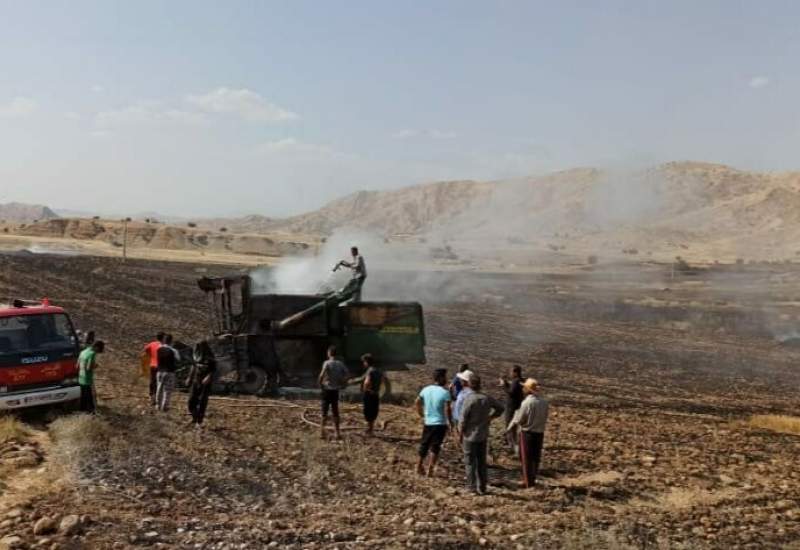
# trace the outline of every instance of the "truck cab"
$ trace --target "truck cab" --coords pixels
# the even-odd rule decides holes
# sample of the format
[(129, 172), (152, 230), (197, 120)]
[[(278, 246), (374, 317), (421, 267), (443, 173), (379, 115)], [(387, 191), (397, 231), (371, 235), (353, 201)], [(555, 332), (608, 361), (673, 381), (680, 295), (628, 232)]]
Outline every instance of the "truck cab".
[(45, 299), (40, 302), (16, 300), (10, 305), (0, 305), (0, 411), (78, 401), (80, 397), (77, 362), (79, 351), (79, 341), (72, 322), (64, 309), (53, 306)]

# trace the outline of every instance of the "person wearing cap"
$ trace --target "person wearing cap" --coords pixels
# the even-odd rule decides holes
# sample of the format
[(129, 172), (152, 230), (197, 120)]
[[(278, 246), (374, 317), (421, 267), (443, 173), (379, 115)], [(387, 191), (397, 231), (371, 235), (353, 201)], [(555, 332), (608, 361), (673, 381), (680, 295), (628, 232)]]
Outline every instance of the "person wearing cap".
[[(470, 391), (463, 401), (460, 424), (460, 437), (462, 444), (466, 473), (466, 486), (468, 490), (479, 495), (486, 494), (488, 478), (487, 456), (489, 431), (490, 422), (504, 413), (504, 407), (498, 400), (485, 394), (481, 390), (481, 379), (471, 371), (467, 371), (465, 382), (469, 385)], [(467, 392), (462, 391), (459, 398)]]
[[(452, 427), (451, 403), (452, 399), (450, 393), (446, 388), (447, 382), (447, 369), (435, 369), (433, 377), (434, 383), (423, 388), (415, 401), (415, 405), (418, 415), (424, 419), (424, 425), (419, 448), (419, 458), (417, 466), (417, 474), (432, 477), (437, 463), (441, 448), (449, 427)], [(426, 471), (424, 464), (429, 452), (431, 457)]]
[(529, 377), (522, 386), (525, 397), (520, 407), (507, 427), (507, 432), (518, 432), (520, 460), (522, 467), (522, 485), (527, 488), (532, 487), (535, 483), (542, 455), (545, 426), (548, 418), (549, 404), (547, 400), (538, 395), (539, 385), (535, 379)]
[[(469, 381), (476, 374), (472, 371), (467, 369), (457, 374), (455, 378), (459, 381), (460, 388), (454, 400), (453, 410), (452, 414), (455, 429), (458, 429), (460, 420), (460, 412), (462, 408), (464, 400), (472, 391)], [(453, 392), (453, 386), (451, 383), (451, 396)]]
[(463, 388), (462, 379), (458, 375), (468, 370), (469, 370), (469, 364), (465, 363), (459, 367), (459, 371), (453, 378), (450, 384), (449, 389), (454, 402)]

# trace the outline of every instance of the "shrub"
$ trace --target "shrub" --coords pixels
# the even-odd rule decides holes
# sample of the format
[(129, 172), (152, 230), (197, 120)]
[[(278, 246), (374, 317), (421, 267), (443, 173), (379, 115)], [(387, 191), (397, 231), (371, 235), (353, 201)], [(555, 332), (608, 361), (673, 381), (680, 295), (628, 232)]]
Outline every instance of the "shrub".
[(796, 417), (784, 415), (754, 415), (748, 420), (748, 424), (753, 427), (765, 429), (781, 433), (800, 435), (800, 417)]
[(0, 444), (13, 440), (20, 440), (30, 435), (29, 431), (25, 425), (15, 418), (11, 416), (7, 416), (0, 418)]
[(692, 267), (685, 260), (679, 256), (676, 256), (675, 261), (675, 270), (682, 272), (688, 272), (693, 271)]

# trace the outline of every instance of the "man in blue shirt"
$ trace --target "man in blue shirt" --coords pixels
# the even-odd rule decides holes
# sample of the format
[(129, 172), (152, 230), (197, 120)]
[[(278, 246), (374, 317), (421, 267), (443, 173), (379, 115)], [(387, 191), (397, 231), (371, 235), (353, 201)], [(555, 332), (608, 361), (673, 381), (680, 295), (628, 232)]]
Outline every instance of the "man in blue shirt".
[[(452, 399), (450, 393), (446, 388), (447, 382), (447, 369), (436, 369), (433, 376), (434, 384), (424, 387), (415, 401), (416, 410), (420, 417), (424, 419), (424, 426), (419, 449), (419, 460), (417, 466), (417, 474), (432, 477), (448, 427), (452, 427), (451, 404)], [(431, 457), (426, 472), (424, 462), (430, 452)]]

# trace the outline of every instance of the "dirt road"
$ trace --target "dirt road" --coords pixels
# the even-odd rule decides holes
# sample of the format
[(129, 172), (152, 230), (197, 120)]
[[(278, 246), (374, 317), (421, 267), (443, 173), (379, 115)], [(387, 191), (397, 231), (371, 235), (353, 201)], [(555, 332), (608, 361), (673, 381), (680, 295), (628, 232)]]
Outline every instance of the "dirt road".
[[(204, 302), (193, 281), (198, 275), (228, 271), (223, 267), (78, 257), (15, 255), (0, 257), (0, 296), (46, 297), (69, 308), (81, 328), (96, 330), (109, 344), (97, 377), (101, 414), (96, 418), (36, 413), (23, 416), (36, 433), (29, 444), (42, 462), (0, 472), (14, 492), (13, 507), (1, 504), (11, 492), (0, 493), (0, 538), (17, 536), (20, 547), (99, 548), (157, 547), (196, 548), (330, 547), (535, 548), (779, 547), (800, 539), (800, 474), (796, 467), (800, 438), (751, 427), (746, 420), (754, 413), (796, 414), (800, 353), (777, 343), (763, 328), (763, 297), (787, 292), (788, 287), (756, 283), (735, 295), (721, 282), (699, 290), (697, 280), (664, 282), (658, 268), (638, 268), (634, 279), (626, 269), (584, 277), (441, 275), (440, 288), (460, 288), (442, 301), (426, 303), (429, 366), (393, 376), (395, 386), (412, 395), (427, 381), (431, 367), (472, 363), (497, 395), (493, 380), (516, 362), (539, 379), (552, 403), (540, 488), (517, 490), (518, 462), (503, 447), (498, 425), (492, 431), (491, 495), (477, 498), (463, 493), (460, 453), (453, 441), (447, 443), (439, 476), (429, 481), (412, 475), (419, 425), (410, 406), (384, 406), (383, 428), (375, 439), (364, 438), (359, 408), (346, 406), (346, 437), (342, 443), (320, 441), (312, 423), (318, 418), (316, 402), (214, 398), (205, 430), (189, 430), (183, 394), (168, 415), (149, 412), (144, 381), (136, 378), (137, 351), (155, 330), (166, 330), (189, 342), (205, 334)], [(38, 519), (75, 514), (81, 522), (73, 534), (33, 534)], [(382, 289), (379, 273), (372, 273), (373, 292), (395, 292), (384, 297), (406, 298), (421, 290), (413, 286)], [(40, 483), (13, 482), (36, 471)], [(9, 450), (26, 444), (22, 439), (0, 447)]]

